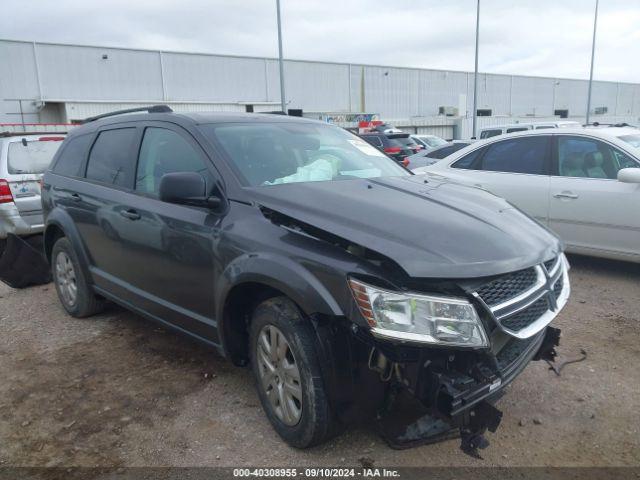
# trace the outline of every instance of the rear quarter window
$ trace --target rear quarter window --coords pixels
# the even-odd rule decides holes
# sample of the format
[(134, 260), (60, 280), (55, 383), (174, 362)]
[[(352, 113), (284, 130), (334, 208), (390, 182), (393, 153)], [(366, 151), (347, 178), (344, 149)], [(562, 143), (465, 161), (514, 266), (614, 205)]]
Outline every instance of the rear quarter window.
[(52, 170), (55, 174), (66, 176), (81, 176), (81, 167), (86, 157), (92, 136), (90, 135), (81, 135), (83, 136), (74, 137), (70, 139), (64, 144), (56, 162)]
[(111, 185), (132, 188), (135, 165), (135, 159), (132, 153), (132, 144), (135, 138), (136, 128), (119, 128), (100, 132), (90, 151), (85, 178)]

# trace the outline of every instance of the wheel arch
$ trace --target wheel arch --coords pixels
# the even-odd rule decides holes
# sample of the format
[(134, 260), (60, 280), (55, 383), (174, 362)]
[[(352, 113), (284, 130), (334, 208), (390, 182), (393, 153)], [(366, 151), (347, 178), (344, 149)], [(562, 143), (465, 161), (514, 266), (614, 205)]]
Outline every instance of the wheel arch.
[(89, 258), (76, 226), (75, 225), (69, 214), (59, 209), (54, 209), (48, 216), (44, 232), (44, 250), (47, 261), (51, 264), (52, 260), (51, 256), (54, 244), (60, 237), (66, 237), (72, 245), (78, 257), (84, 274), (90, 283), (92, 283), (92, 277), (89, 270)]
[(248, 328), (253, 310), (264, 300), (277, 296), (285, 296), (295, 303), (305, 316), (320, 314), (335, 316), (342, 315), (342, 310), (327, 288), (309, 271), (297, 262), (285, 257), (255, 254), (248, 254), (240, 257), (230, 264), (222, 275), (216, 301), (219, 339), (224, 352), (235, 364), (245, 365), (248, 358)]

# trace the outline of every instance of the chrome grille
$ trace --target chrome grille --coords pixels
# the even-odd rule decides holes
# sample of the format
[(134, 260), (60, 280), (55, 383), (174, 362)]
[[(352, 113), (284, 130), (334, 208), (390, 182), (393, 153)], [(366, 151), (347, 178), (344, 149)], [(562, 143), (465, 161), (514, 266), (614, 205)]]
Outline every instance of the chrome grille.
[(506, 328), (513, 331), (519, 331), (530, 325), (543, 315), (549, 308), (549, 304), (546, 296), (544, 296), (525, 309), (517, 313), (507, 317), (501, 320), (501, 325)]
[(487, 305), (492, 306), (497, 305), (512, 298), (525, 291), (536, 283), (537, 275), (535, 268), (528, 269), (515, 272), (503, 276), (485, 285), (476, 291)]
[(553, 288), (554, 295), (555, 295), (558, 299), (564, 287), (564, 280), (563, 276), (560, 276), (556, 282)]
[(506, 333), (517, 338), (526, 339), (541, 331), (553, 318), (559, 309), (563, 307), (568, 297), (568, 286), (565, 279), (566, 273), (564, 256), (559, 256), (530, 268), (504, 275), (480, 287), (474, 292), (474, 296), (480, 299), (500, 328)]
[(549, 272), (551, 272), (556, 263), (558, 259), (558, 257), (556, 257), (543, 263), (545, 267), (545, 269)]

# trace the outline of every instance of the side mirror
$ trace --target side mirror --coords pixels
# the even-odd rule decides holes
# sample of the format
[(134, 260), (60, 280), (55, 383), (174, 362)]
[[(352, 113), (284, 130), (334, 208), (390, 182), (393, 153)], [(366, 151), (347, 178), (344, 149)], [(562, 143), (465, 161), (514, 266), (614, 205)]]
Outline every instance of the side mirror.
[(618, 171), (618, 175), (617, 177), (618, 181), (625, 183), (629, 183), (640, 184), (640, 168), (624, 168)]
[(204, 178), (201, 174), (194, 172), (175, 172), (163, 175), (160, 181), (159, 192), (159, 197), (161, 201), (178, 204), (206, 207), (214, 209), (219, 207), (223, 202), (218, 196), (208, 196), (206, 190), (206, 182)]

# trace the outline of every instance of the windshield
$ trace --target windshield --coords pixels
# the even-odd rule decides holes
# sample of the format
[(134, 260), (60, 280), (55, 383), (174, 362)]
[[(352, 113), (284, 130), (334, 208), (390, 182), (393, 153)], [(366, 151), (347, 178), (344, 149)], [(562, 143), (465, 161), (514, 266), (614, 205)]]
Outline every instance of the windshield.
[(327, 181), (360, 178), (371, 178), (389, 176), (411, 175), (394, 161), (360, 138), (336, 126), (306, 123), (273, 123), (246, 123), (201, 125), (201, 129), (220, 143), (248, 184), (254, 186), (316, 181)]
[(38, 174), (43, 173), (48, 167), (54, 155), (61, 144), (62, 136), (51, 140), (38, 141), (27, 141), (25, 146), (22, 141), (14, 142), (9, 143), (8, 152), (8, 174)]
[(633, 135), (629, 135), (619, 136), (618, 138), (637, 148), (640, 148), (640, 134), (631, 134)]

